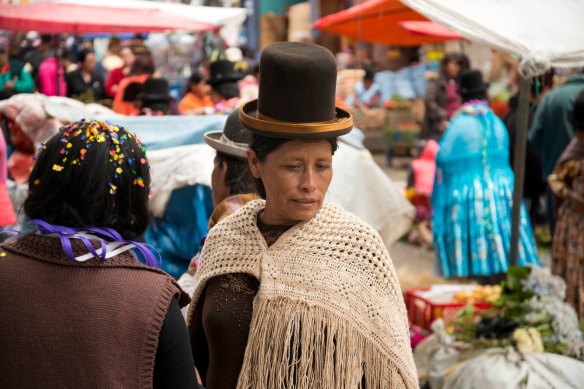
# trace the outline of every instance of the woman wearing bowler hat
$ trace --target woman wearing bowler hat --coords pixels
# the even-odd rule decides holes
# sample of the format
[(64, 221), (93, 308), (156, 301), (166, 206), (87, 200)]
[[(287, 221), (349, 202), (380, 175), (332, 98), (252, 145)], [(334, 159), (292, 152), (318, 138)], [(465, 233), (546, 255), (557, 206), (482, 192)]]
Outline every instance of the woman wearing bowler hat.
[(210, 64), (210, 77), (208, 82), (212, 89), (210, 95), (212, 100), (215, 105), (215, 109), (216, 113), (222, 113), (229, 114), (239, 105), (240, 99), (240, 91), (238, 82), (246, 75), (236, 69), (236, 64), (227, 60), (219, 60)]
[(410, 345), (407, 318), (397, 277), (389, 255), (376, 231), (366, 223), (335, 205), (324, 205), (323, 201), (332, 177), (332, 158), (337, 146), (337, 137), (350, 132), (353, 120), (349, 113), (335, 106), (336, 65), (334, 57), (328, 50), (316, 45), (286, 42), (273, 44), (263, 51), (260, 62), (259, 98), (244, 105), (240, 112), (240, 120), (253, 134), (247, 156), (251, 172), (257, 181), (262, 199), (249, 202), (236, 213), (223, 220), (210, 231), (201, 256), (188, 320), (195, 363), (207, 389), (224, 388), (418, 388), (418, 383)]
[[(508, 132), (503, 123), (488, 106), (487, 95), (487, 84), (483, 82), (482, 74), (477, 69), (461, 73), (459, 91), (463, 104), (453, 117), (440, 142), (440, 149), (436, 157), (437, 171), (432, 200), (435, 250), (441, 275), (447, 278), (473, 278), (482, 283), (498, 283), (508, 268), (511, 237), (511, 215), (514, 175), (509, 164), (509, 143)], [(521, 215), (520, 246), (518, 262), (520, 266), (539, 263), (533, 234), (528, 216), (522, 206)]]
[(143, 86), (142, 93), (138, 94), (137, 99), (140, 106), (140, 115), (149, 116), (162, 116), (170, 114), (170, 104), (172, 97), (169, 92), (169, 83), (165, 78), (150, 77), (144, 82)]

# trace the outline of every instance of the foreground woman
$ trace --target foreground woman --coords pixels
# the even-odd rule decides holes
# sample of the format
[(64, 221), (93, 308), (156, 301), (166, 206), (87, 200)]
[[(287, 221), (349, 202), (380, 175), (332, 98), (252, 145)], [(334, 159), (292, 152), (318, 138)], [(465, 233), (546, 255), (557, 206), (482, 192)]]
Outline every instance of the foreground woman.
[(332, 157), (337, 147), (336, 137), (348, 133), (353, 125), (351, 115), (335, 106), (336, 63), (331, 53), (320, 46), (298, 43), (277, 43), (265, 49), (261, 57), (259, 99), (243, 106), (239, 118), (254, 134), (248, 153), (250, 168), (259, 185), (259, 193), (266, 199), (253, 201), (215, 226), (210, 232), (203, 250), (189, 317), (192, 347), (196, 365), (207, 389), (224, 388), (418, 388), (416, 373), (409, 342), (409, 335), (405, 309), (395, 271), (388, 253), (376, 231), (358, 218), (333, 205), (322, 205), (332, 177)]
[(157, 268), (139, 263), (133, 249), (150, 265), (156, 265), (156, 259), (148, 249), (133, 241), (144, 232), (148, 223), (149, 167), (143, 147), (134, 136), (122, 128), (101, 122), (83, 120), (65, 127), (49, 141), (41, 152), (29, 180), (30, 193), (24, 205), (25, 214), (32, 220), (28, 231), (3, 244), (0, 249), (0, 366), (0, 388), (63, 387), (68, 388), (196, 388), (193, 360), (188, 345), (188, 334), (180, 310), (189, 300), (171, 277)]

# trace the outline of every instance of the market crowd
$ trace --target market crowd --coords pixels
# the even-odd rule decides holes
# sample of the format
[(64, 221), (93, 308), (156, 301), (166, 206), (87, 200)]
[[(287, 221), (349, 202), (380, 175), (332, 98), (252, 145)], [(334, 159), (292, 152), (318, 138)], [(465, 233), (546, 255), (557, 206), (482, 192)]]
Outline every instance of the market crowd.
[(197, 115), (230, 113), (242, 98), (247, 101), (257, 97), (258, 81), (258, 68), (254, 62), (243, 58), (241, 51), (230, 58), (223, 57), (205, 62), (193, 69), (178, 97), (171, 94), (169, 82), (157, 72), (153, 55), (141, 36), (137, 35), (132, 39), (122, 40), (114, 36), (109, 41), (107, 51), (98, 62), (92, 40), (72, 37), (65, 39), (57, 35), (31, 35), (27, 38), (21, 34), (16, 34), (4, 39), (0, 43), (0, 99), (5, 99), (15, 94), (39, 92), (47, 96), (65, 96), (87, 103), (98, 103), (112, 108), (114, 112), (126, 115), (164, 115), (168, 114)]

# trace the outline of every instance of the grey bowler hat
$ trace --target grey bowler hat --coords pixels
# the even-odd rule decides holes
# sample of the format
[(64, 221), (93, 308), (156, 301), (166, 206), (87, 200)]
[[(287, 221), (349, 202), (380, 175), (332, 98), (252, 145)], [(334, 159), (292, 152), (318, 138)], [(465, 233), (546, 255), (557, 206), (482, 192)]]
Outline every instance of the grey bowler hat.
[(247, 150), (253, 134), (240, 122), (239, 115), (239, 107), (229, 115), (225, 123), (223, 131), (211, 131), (204, 134), (204, 139), (207, 144), (216, 150), (230, 156), (244, 159), (247, 158)]

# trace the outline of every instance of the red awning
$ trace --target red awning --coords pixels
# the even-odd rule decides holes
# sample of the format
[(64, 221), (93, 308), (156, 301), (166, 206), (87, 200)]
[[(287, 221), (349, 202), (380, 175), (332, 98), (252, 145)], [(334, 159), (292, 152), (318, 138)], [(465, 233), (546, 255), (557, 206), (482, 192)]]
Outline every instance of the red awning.
[(212, 24), (176, 15), (159, 9), (145, 8), (133, 8), (110, 7), (69, 3), (48, 2), (46, 3), (8, 4), (0, 4), (0, 28), (5, 30), (20, 31), (37, 31), (43, 33), (81, 33), (104, 32), (150, 32), (170, 30), (204, 31), (213, 28)]
[(427, 36), (440, 37), (446, 39), (462, 39), (463, 37), (459, 34), (450, 30), (443, 26), (439, 24), (432, 21), (405, 21), (399, 23), (401, 27), (410, 33), (416, 35)]
[(314, 28), (329, 33), (348, 36), (356, 40), (378, 43), (383, 43), (398, 46), (415, 46), (427, 43), (434, 43), (446, 41), (446, 37), (414, 34), (410, 33), (400, 26), (399, 22), (412, 21), (429, 21), (425, 17), (403, 4), (398, 0), (371, 0), (343, 11), (321, 18), (314, 23)]

